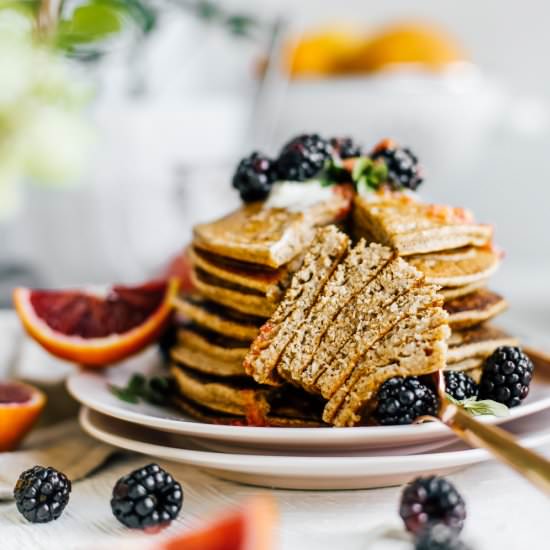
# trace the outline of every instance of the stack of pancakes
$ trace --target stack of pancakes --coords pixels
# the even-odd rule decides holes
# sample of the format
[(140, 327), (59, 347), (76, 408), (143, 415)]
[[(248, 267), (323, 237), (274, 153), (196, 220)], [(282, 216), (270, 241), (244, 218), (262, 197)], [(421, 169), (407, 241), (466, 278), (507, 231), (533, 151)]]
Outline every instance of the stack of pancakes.
[(352, 216), (354, 236), (363, 238), (390, 246), (425, 275), (428, 282), (439, 285), (445, 301), (444, 307), (449, 315), (449, 322), (452, 332), (449, 342), (447, 369), (467, 371), (475, 380), (479, 380), (484, 359), (500, 345), (517, 345), (517, 341), (488, 322), (507, 308), (505, 298), (487, 288), (490, 276), (498, 269), (501, 255), (494, 249), (492, 241), (493, 232), (490, 226), (477, 224), (470, 213), (462, 209), (433, 205), (420, 202), (406, 194), (385, 192), (367, 197), (355, 196)]
[[(343, 193), (335, 192), (332, 199), (317, 204), (304, 211), (265, 208), (259, 203), (250, 204), (222, 219), (195, 227), (193, 241), (188, 251), (194, 294), (178, 297), (174, 306), (185, 322), (178, 330), (177, 342), (171, 350), (172, 373), (179, 387), (178, 404), (190, 415), (206, 421), (224, 423), (285, 426), (321, 424), (322, 401), (289, 385), (272, 386), (258, 383), (245, 373), (243, 361), (260, 328), (276, 309), (290, 283), (293, 274), (301, 268), (306, 250), (313, 246), (318, 227), (337, 223), (349, 213), (351, 198)], [(324, 248), (317, 251), (316, 269), (329, 269), (339, 258), (329, 258), (326, 251), (332, 246), (344, 253), (348, 238), (337, 230)]]

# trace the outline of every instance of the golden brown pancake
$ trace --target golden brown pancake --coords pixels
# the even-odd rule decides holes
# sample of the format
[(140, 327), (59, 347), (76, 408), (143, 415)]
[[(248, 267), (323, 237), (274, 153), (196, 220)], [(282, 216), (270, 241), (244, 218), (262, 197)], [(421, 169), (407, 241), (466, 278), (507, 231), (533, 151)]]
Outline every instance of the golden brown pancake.
[(487, 323), (472, 328), (461, 330), (453, 330), (448, 342), (449, 348), (448, 350), (447, 363), (450, 367), (455, 364), (471, 358), (483, 359), (489, 356), (498, 346), (517, 346), (519, 342), (517, 338), (511, 336), (506, 332)]
[(486, 279), (494, 273), (498, 267), (500, 259), (499, 255), (489, 247), (481, 248), (470, 246), (457, 249), (411, 256), (406, 259), (419, 270), (424, 273), (428, 282), (446, 287), (462, 287)]
[(441, 288), (439, 292), (443, 297), (446, 302), (458, 297), (466, 295), (471, 293), (482, 288), (486, 287), (488, 280), (481, 280), (474, 283), (471, 283), (463, 286), (455, 287), (445, 287)]
[(454, 329), (462, 329), (477, 325), (482, 322), (487, 321), (506, 310), (507, 303), (503, 297), (487, 289), (480, 289), (464, 296), (458, 297), (445, 302), (444, 308), (449, 314), (449, 325)]
[(232, 338), (244, 341), (251, 341), (255, 338), (264, 319), (244, 314), (239, 312), (207, 300), (197, 295), (191, 296), (181, 296), (174, 299), (173, 305), (176, 311), (183, 315), (184, 317), (205, 328), (210, 330)]

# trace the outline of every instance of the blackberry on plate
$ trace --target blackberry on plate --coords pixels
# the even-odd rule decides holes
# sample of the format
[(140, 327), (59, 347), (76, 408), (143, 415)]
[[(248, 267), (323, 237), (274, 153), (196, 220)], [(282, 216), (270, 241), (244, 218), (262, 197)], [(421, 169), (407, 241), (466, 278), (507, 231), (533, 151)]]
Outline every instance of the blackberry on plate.
[(422, 170), (418, 163), (418, 159), (414, 153), (409, 149), (405, 147), (400, 147), (390, 140), (384, 140), (376, 147), (371, 155), (372, 160), (382, 159), (385, 163), (388, 171), (388, 180), (391, 186), (396, 189), (406, 188), (412, 190), (416, 190), (423, 181)]
[(45, 523), (58, 519), (63, 512), (68, 502), (72, 486), (70, 480), (62, 473), (51, 467), (35, 466), (21, 474), (14, 488), (14, 496), (18, 510), (27, 520), (33, 523)]
[(402, 494), (399, 513), (405, 524), (407, 530), (418, 536), (438, 524), (442, 524), (456, 533), (462, 530), (466, 516), (466, 509), (464, 501), (452, 483), (442, 477), (436, 476), (418, 477), (405, 487)]
[(284, 180), (295, 181), (304, 181), (317, 175), (324, 167), (326, 162), (331, 156), (331, 148), (329, 143), (317, 134), (303, 134), (293, 139), (283, 147), (277, 161), (277, 171), (280, 178)]
[(333, 149), (334, 153), (338, 155), (342, 159), (353, 158), (361, 156), (363, 154), (361, 146), (354, 142), (352, 138), (348, 137), (341, 137), (337, 138), (330, 138), (330, 144)]
[(444, 371), (446, 393), (458, 401), (462, 401), (469, 398), (477, 397), (479, 390), (478, 384), (468, 375), (466, 373), (459, 371)]
[(411, 424), (417, 417), (425, 415), (436, 416), (439, 405), (439, 401), (434, 391), (416, 377), (393, 377), (385, 382), (380, 388), (377, 395), (377, 406), (374, 412), (374, 417), (380, 425), (398, 425)]
[(113, 495), (111, 501), (111, 507), (114, 515), (121, 523), (130, 528), (144, 529), (167, 525), (178, 516), (182, 506), (183, 494), (180, 484), (175, 481), (172, 476), (156, 464), (150, 464), (134, 471), (118, 480), (113, 490)]
[(233, 187), (239, 191), (242, 200), (246, 202), (251, 202), (266, 199), (277, 176), (274, 162), (264, 155), (258, 152), (253, 152), (250, 156), (246, 157), (241, 160), (233, 177), (232, 183)]
[(420, 533), (416, 539), (415, 550), (470, 550), (468, 546), (459, 538), (456, 532), (442, 524), (437, 524), (432, 527), (426, 529)]
[(534, 363), (518, 347), (502, 346), (495, 350), (491, 356), (486, 359), (480, 384), (480, 399), (492, 399), (509, 407), (517, 407), (528, 394), (534, 370)]

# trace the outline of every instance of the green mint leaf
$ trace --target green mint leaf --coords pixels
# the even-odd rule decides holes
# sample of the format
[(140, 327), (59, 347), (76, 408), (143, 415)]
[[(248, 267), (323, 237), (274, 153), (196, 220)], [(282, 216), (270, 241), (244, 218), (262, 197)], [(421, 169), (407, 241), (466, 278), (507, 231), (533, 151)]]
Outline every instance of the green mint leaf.
[(114, 395), (119, 399), (126, 402), (133, 404), (137, 404), (139, 402), (139, 398), (135, 394), (131, 392), (126, 388), (122, 388), (114, 385), (109, 385), (109, 389), (113, 395)]
[(355, 163), (353, 167), (352, 174), (352, 181), (358, 182), (360, 178), (367, 169), (372, 162), (369, 158), (365, 157), (360, 157)]
[(146, 384), (146, 379), (143, 375), (139, 374), (134, 374), (131, 378), (127, 384), (127, 390), (132, 393), (139, 395), (143, 392)]
[(469, 398), (462, 401), (457, 400), (447, 393), (446, 398), (453, 404), (461, 407), (469, 413), (474, 416), (492, 415), (498, 417), (505, 417), (509, 415), (509, 409), (505, 405), (492, 400), (481, 400), (479, 401), (474, 397)]

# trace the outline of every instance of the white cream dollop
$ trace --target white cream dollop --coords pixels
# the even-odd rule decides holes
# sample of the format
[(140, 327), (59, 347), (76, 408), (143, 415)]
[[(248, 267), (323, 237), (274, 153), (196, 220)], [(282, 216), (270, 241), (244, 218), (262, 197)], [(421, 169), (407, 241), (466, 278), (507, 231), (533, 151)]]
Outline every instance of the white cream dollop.
[(319, 180), (313, 179), (302, 182), (284, 181), (277, 181), (273, 185), (268, 198), (264, 204), (264, 208), (284, 208), (293, 211), (301, 211), (321, 202), (325, 202), (332, 197), (333, 191), (331, 186), (323, 186)]

